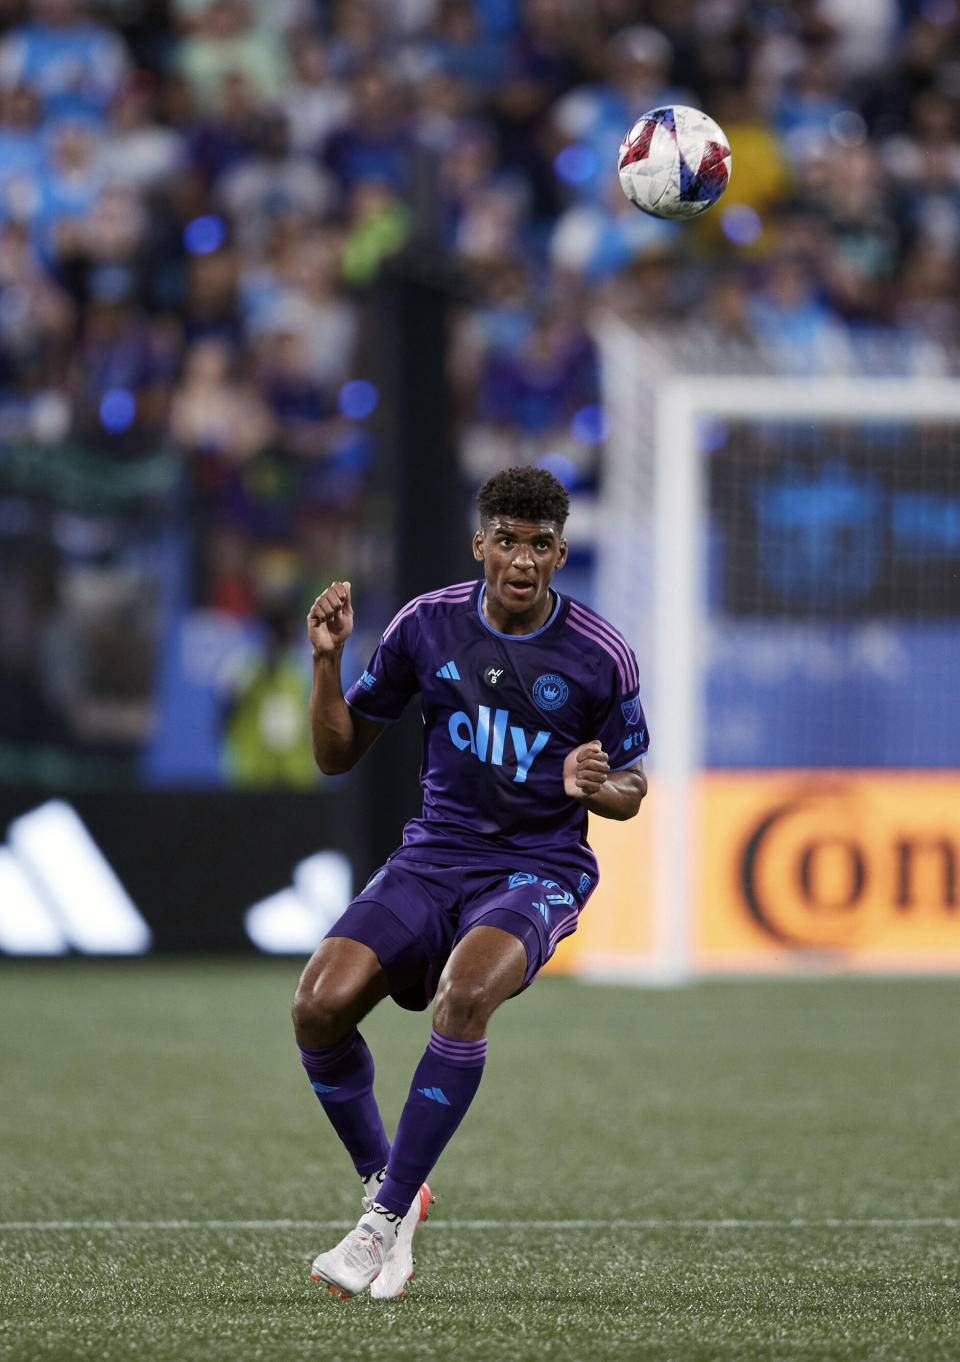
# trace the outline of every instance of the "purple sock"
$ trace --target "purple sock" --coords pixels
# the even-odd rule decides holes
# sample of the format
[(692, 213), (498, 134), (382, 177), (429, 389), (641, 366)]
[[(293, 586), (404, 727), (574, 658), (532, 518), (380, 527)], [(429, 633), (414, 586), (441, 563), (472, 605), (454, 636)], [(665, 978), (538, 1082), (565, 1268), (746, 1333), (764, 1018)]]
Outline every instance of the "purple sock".
[(384, 1168), (390, 1148), (373, 1091), (374, 1067), (372, 1056), (360, 1033), (355, 1029), (338, 1044), (317, 1050), (298, 1047), (304, 1068), (326, 1114), (351, 1157), (361, 1179)]
[(377, 1194), (377, 1203), (395, 1214), (405, 1214), (463, 1118), (479, 1086), (486, 1057), (487, 1040), (467, 1041), (441, 1036), (434, 1031), (416, 1072), (399, 1123), (387, 1166), (387, 1174)]

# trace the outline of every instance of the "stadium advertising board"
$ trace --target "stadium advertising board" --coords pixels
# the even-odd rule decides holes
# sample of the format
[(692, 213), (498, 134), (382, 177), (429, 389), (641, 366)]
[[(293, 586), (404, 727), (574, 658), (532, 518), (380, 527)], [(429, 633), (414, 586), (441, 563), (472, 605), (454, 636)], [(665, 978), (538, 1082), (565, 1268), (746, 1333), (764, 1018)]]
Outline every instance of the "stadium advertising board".
[(625, 823), (599, 818), (590, 818), (588, 838), (601, 867), (599, 883), (580, 918), (576, 935), (561, 941), (545, 972), (559, 974), (575, 973), (614, 978), (646, 975), (650, 971), (658, 949), (650, 883), (650, 841), (655, 820), (650, 815), (651, 804), (645, 804), (638, 817)]
[(863, 772), (818, 770), (771, 773), (713, 773), (704, 777), (700, 791), (699, 903), (693, 933), (693, 968), (698, 971), (780, 971), (941, 972), (960, 970), (960, 774), (935, 772)]
[(0, 955), (35, 956), (267, 952), (307, 955), (350, 901), (355, 888), (371, 872), (370, 849), (361, 833), (355, 788), (348, 785), (315, 793), (228, 794), (202, 791), (64, 792), (0, 790)]
[[(0, 792), (0, 955), (124, 955), (148, 952), (272, 952), (307, 955), (375, 865), (350, 785), (316, 794), (231, 795), (207, 792), (72, 793)], [(697, 850), (684, 973), (960, 972), (960, 773), (793, 771), (711, 773), (701, 778), (696, 797)], [(655, 781), (641, 816), (625, 824), (592, 818), (589, 833), (602, 873), (575, 936), (561, 942), (547, 972), (614, 978), (665, 977), (666, 920), (655, 912), (650, 869), (658, 818)]]
[[(722, 973), (960, 973), (960, 774), (949, 772), (869, 772), (819, 769), (772, 772), (720, 772), (703, 775), (695, 797), (696, 854), (691, 913), (686, 932), (684, 972), (703, 975)], [(575, 936), (561, 943), (548, 970), (611, 977), (656, 977), (663, 974), (663, 913), (655, 914), (649, 865), (652, 840), (657, 834), (656, 783), (651, 781), (650, 799), (639, 817), (626, 825), (591, 819), (590, 838), (600, 862), (601, 878)]]

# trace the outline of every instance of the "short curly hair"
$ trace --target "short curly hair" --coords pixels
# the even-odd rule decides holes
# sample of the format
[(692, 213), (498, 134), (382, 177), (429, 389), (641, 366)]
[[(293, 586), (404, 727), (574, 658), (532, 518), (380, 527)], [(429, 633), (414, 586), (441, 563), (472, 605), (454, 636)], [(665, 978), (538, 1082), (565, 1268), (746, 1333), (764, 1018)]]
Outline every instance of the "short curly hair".
[(505, 469), (491, 476), (480, 489), (476, 497), (482, 526), (486, 526), (499, 515), (518, 520), (536, 522), (549, 521), (555, 523), (562, 532), (569, 510), (569, 496), (561, 482), (549, 471), (529, 466), (518, 466)]

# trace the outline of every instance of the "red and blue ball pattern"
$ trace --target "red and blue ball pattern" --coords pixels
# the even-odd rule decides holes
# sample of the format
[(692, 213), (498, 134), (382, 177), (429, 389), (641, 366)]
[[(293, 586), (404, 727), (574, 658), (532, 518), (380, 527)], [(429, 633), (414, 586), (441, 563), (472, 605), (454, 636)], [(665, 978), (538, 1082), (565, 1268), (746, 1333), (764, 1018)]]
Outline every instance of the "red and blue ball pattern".
[(697, 216), (715, 203), (726, 190), (731, 170), (731, 155), (728, 141), (717, 123), (701, 111), (682, 104), (651, 109), (635, 122), (621, 143), (618, 159), (619, 178), (625, 194), (640, 209), (654, 216), (669, 219), (684, 219)]

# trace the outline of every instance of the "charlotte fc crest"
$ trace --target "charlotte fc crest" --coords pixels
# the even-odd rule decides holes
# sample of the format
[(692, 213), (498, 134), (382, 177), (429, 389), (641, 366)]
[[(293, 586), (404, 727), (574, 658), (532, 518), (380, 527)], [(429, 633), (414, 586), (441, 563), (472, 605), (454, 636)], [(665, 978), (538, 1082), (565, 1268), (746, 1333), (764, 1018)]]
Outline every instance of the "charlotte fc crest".
[(532, 689), (532, 696), (537, 705), (544, 710), (554, 710), (560, 707), (567, 701), (569, 694), (569, 686), (563, 678), (555, 674), (542, 674), (534, 683)]

